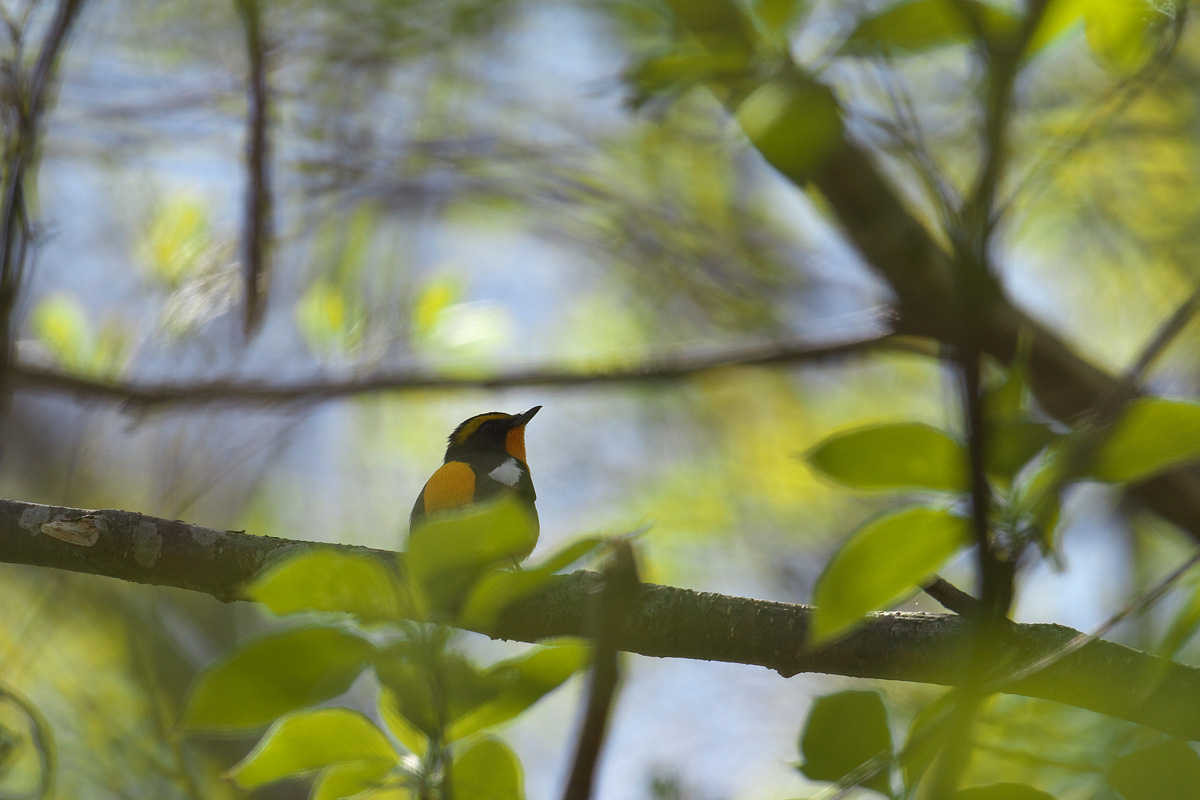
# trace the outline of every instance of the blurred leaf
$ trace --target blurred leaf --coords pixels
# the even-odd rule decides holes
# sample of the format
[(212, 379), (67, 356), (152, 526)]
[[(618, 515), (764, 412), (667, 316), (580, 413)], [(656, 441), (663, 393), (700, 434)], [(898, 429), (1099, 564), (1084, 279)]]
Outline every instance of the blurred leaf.
[(451, 796), (465, 800), (472, 798), (485, 798), (489, 800), (524, 800), (523, 780), (520, 762), (508, 746), (493, 738), (486, 738), (472, 743), (454, 758), (450, 774), (453, 791)]
[(438, 358), (440, 371), (445, 374), (462, 376), (487, 375), (494, 371), (495, 355), (514, 340), (514, 325), (511, 313), (508, 308), (498, 303), (486, 301), (450, 304), (436, 312), (430, 330), (416, 342), (423, 350)]
[(338, 696), (347, 690), (375, 654), (374, 644), (346, 630), (328, 627), (299, 628), (253, 640), (203, 670), (189, 689), (182, 724), (192, 730), (234, 730), (265, 725), (283, 714)]
[(1200, 457), (1200, 404), (1154, 397), (1133, 400), (1096, 453), (1087, 474), (1097, 480), (1116, 483), (1130, 483), (1145, 479), (1159, 472)]
[(919, 507), (912, 507), (870, 520), (849, 537), (833, 556), (818, 579), (814, 592), (815, 614), (812, 636), (814, 641), (823, 641), (846, 631), (870, 612), (884, 609), (911, 592), (939, 569), (942, 564), (959, 550), (973, 542), (969, 521), (945, 511)]
[(1082, 20), (1085, 11), (1094, 0), (1048, 0), (1044, 12), (1025, 49), (1025, 57), (1032, 57), (1057, 40), (1073, 28)]
[(698, 46), (690, 47), (684, 42), (669, 51), (649, 56), (626, 71), (623, 78), (634, 89), (633, 108), (640, 108), (647, 100), (668, 92), (678, 92), (699, 84), (714, 82), (724, 83), (744, 76), (747, 64), (743, 53), (716, 52)]
[(1182, 606), (1175, 614), (1157, 650), (1158, 654), (1168, 659), (1174, 659), (1200, 626), (1200, 581), (1193, 577), (1188, 583), (1189, 594)]
[(965, 473), (967, 461), (965, 450), (959, 442), (941, 430), (919, 423), (900, 423), (872, 426), (829, 436), (807, 455), (808, 462), (834, 480), (857, 488), (876, 489), (893, 489), (912, 488), (959, 492), (965, 491), (967, 484)]
[(758, 37), (749, 19), (734, 0), (666, 0), (680, 26), (694, 36), (707, 48), (731, 53), (740, 52), (744, 54), (743, 58), (747, 61), (758, 42)]
[(413, 306), (413, 327), (415, 335), (421, 337), (430, 335), (433, 331), (439, 315), (447, 308), (459, 301), (462, 293), (461, 283), (452, 276), (445, 275), (428, 280), (418, 294)]
[(497, 694), (458, 719), (450, 728), (450, 739), (460, 739), (518, 716), (589, 663), (591, 650), (582, 642), (568, 641), (563, 643), (533, 649), (520, 656), (493, 665), (486, 673), (490, 684), (500, 687)]
[(880, 49), (887, 51), (916, 52), (970, 41), (975, 38), (975, 28), (960, 6), (971, 9), (979, 16), (982, 27), (992, 41), (1002, 41), (1012, 36), (1020, 25), (1020, 20), (1008, 10), (975, 0), (912, 0), (892, 7), (860, 22), (848, 39), (843, 49), (853, 51), (869, 51)]
[(351, 763), (361, 765), (364, 771), (374, 768), (380, 778), (397, 764), (398, 756), (385, 735), (375, 724), (359, 712), (340, 707), (300, 712), (287, 716), (276, 722), (251, 753), (230, 771), (230, 775), (241, 787), (250, 789), (285, 778), (312, 772), (331, 765)]
[(188, 278), (202, 260), (202, 256), (211, 243), (211, 234), (207, 208), (199, 197), (183, 194), (171, 196), (156, 208), (151, 219), (143, 250), (152, 274), (169, 288), (175, 289)]
[(960, 790), (954, 794), (954, 800), (1055, 800), (1054, 796), (1048, 793), (1027, 785), (1012, 783), (998, 783), (992, 785), (968, 788)]
[(1024, 419), (999, 419), (989, 421), (986, 453), (988, 464), (988, 474), (1008, 482), (1039, 452), (1057, 437), (1049, 425)]
[[(869, 691), (847, 691), (818, 698), (813, 704), (799, 743), (805, 762), (799, 766), (800, 771), (810, 779), (822, 781), (837, 781), (867, 762), (880, 756), (891, 759), (893, 747), (886, 709), (879, 694)], [(892, 798), (890, 766), (885, 763), (880, 771), (860, 784)]]
[(34, 336), (46, 349), (55, 362), (70, 371), (88, 373), (92, 362), (94, 338), (84, 307), (73, 296), (63, 293), (55, 293), (42, 298), (32, 312), (30, 325)]
[(261, 574), (246, 590), (246, 597), (263, 603), (273, 612), (280, 615), (312, 610), (350, 613), (365, 621), (394, 621), (412, 616), (412, 611), (404, 600), (405, 595), (394, 571), (376, 557), (342, 553), (329, 549), (313, 549), (290, 557)]
[(378, 705), (380, 716), (384, 723), (400, 743), (418, 756), (423, 756), (428, 745), (428, 736), (408, 719), (404, 715), (401, 710), (401, 698), (397, 693), (384, 686), (379, 693), (379, 701)]
[(1164, 7), (1145, 0), (1090, 0), (1087, 5), (1085, 33), (1090, 48), (1104, 66), (1115, 72), (1127, 74), (1137, 71), (1154, 54), (1156, 36), (1170, 22), (1171, 14)]
[(927, 705), (915, 714), (910, 724), (904, 747), (900, 749), (899, 759), (903, 774), (904, 786), (915, 787), (943, 749), (945, 736), (954, 727), (948, 712), (955, 696), (948, 692)]
[(1112, 765), (1108, 778), (1109, 784), (1127, 800), (1197, 800), (1200, 796), (1200, 759), (1189, 745), (1179, 740), (1171, 739), (1121, 757)]
[(754, 5), (754, 10), (758, 17), (770, 30), (783, 33), (807, 6), (806, 0), (757, 0)]
[(322, 277), (313, 282), (298, 302), (295, 309), (296, 322), (309, 347), (317, 353), (329, 354), (349, 352), (362, 341), (366, 316), (365, 310), (359, 299), (349, 294), (344, 286)]
[(446, 513), (424, 520), (410, 532), (406, 562), (410, 579), (433, 611), (452, 611), (479, 579), (488, 571), (511, 564), (514, 558), (527, 554), (537, 541), (537, 522), (514, 498), (505, 498), (497, 502), (474, 506), (463, 512)]
[(832, 91), (825, 85), (795, 75), (770, 81), (759, 87), (742, 102), (737, 111), (737, 119), (747, 137), (770, 164), (791, 180), (801, 183), (822, 166), (827, 158), (843, 141), (841, 110)]
[(424, 653), (407, 643), (397, 643), (375, 662), (376, 672), (381, 683), (391, 694), (395, 712), (401, 715), (425, 736), (431, 738), (446, 733), (444, 727), (497, 697), (504, 688), (504, 676), (495, 674), (490, 670), (482, 670), (462, 655), (444, 650), (436, 653)]
[(536, 567), (528, 567), (514, 571), (496, 571), (484, 575), (471, 589), (459, 615), (459, 620), (462, 626), (483, 631), (491, 628), (504, 609), (515, 600), (533, 593), (544, 587), (558, 571), (594, 553), (607, 542), (602, 537), (588, 537), (564, 546)]
[(309, 800), (337, 800), (353, 797), (377, 785), (386, 774), (388, 770), (381, 771), (381, 763), (372, 761), (365, 762), (350, 762), (335, 764), (323, 769), (314, 783)]

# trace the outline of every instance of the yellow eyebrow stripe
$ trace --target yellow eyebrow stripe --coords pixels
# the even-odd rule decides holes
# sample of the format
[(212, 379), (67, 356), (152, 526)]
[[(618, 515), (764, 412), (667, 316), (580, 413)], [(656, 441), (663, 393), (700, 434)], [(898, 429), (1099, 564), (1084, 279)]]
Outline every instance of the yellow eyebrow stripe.
[(424, 488), (424, 511), (428, 513), (456, 508), (473, 503), (475, 489), (475, 474), (469, 465), (464, 462), (452, 461), (444, 464), (431, 476)]
[(460, 444), (464, 442), (473, 434), (477, 431), (482, 424), (488, 421), (507, 418), (511, 415), (500, 413), (487, 414), (479, 415), (465, 422), (461, 428), (457, 433), (455, 443)]

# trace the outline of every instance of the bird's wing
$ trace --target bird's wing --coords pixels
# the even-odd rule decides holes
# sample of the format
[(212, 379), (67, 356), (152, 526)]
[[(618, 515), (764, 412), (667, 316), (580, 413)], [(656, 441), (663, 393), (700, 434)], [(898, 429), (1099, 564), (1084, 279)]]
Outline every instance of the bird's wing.
[(457, 508), (472, 503), (475, 498), (476, 480), (474, 471), (466, 462), (451, 461), (444, 464), (430, 477), (418, 498), (412, 514), (413, 519), (428, 513)]

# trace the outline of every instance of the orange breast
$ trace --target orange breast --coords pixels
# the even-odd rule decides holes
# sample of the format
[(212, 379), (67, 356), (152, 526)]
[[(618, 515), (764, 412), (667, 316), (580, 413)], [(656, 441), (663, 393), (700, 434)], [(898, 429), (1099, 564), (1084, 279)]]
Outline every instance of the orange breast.
[(473, 502), (475, 490), (475, 475), (469, 465), (463, 462), (452, 461), (442, 465), (430, 478), (424, 488), (424, 509), (427, 514), (433, 512), (461, 507)]

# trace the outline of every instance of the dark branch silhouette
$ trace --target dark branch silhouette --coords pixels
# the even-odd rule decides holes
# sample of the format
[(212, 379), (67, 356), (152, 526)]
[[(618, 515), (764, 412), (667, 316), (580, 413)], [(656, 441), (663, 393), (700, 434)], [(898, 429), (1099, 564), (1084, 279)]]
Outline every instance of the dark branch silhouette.
[(246, 156), (246, 203), (242, 237), (245, 300), (244, 329), (248, 335), (260, 324), (266, 300), (266, 290), (269, 276), (272, 239), (272, 195), (270, 177), (268, 130), (268, 107), (269, 96), (266, 72), (266, 46), (263, 39), (261, 9), (257, 0), (235, 0), (244, 27), (248, 62), (247, 92), (248, 96)]
[(561, 387), (685, 378), (706, 371), (730, 367), (811, 362), (838, 358), (873, 350), (891, 350), (932, 354), (936, 351), (916, 341), (901, 339), (883, 333), (863, 338), (823, 343), (770, 343), (731, 348), (690, 351), (653, 358), (635, 364), (590, 370), (559, 369), (539, 367), (513, 370), (495, 376), (472, 378), (450, 377), (419, 369), (356, 378), (304, 380), (289, 384), (225, 380), (189, 383), (142, 383), (131, 381), (107, 381), (67, 373), (53, 368), (21, 364), (12, 366), (12, 385), (24, 389), (120, 403), (134, 410), (226, 404), (310, 404), (372, 392), (461, 389), (468, 388), (491, 389), (515, 387)]

